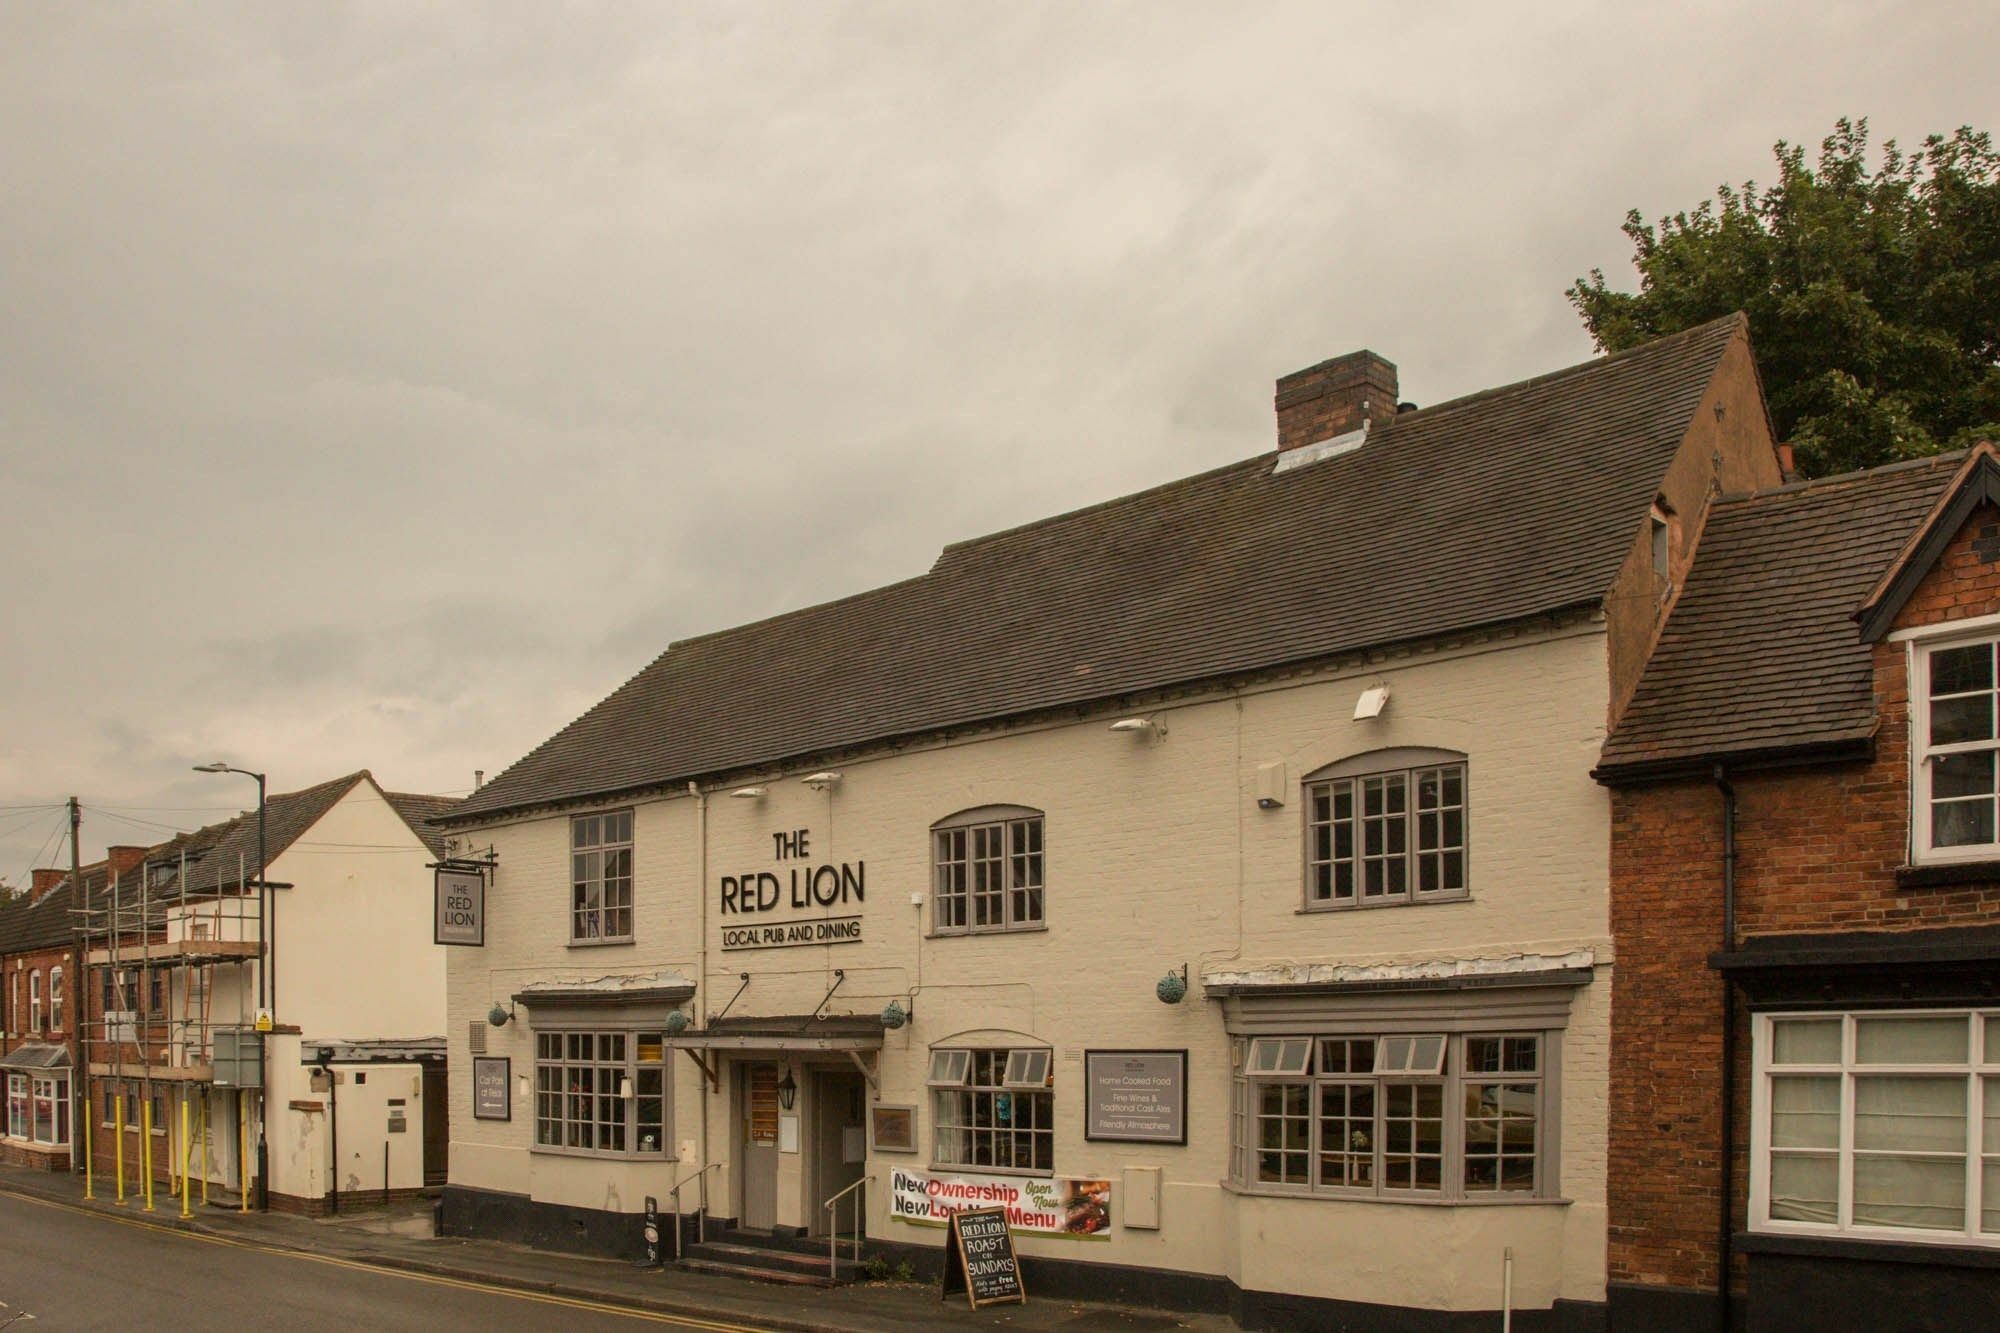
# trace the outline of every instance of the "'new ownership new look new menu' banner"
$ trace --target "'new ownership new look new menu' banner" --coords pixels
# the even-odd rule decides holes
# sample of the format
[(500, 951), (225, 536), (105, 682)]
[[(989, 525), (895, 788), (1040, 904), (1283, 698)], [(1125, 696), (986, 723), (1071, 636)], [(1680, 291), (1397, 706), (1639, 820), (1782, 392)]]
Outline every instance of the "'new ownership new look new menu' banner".
[(1109, 1240), (1111, 1189), (1109, 1181), (976, 1175), (940, 1175), (897, 1168), (890, 1173), (890, 1217), (916, 1225), (945, 1226), (952, 1213), (971, 1208), (1000, 1207), (1006, 1210), (1009, 1230), (1019, 1234), (1057, 1236), (1090, 1240)]

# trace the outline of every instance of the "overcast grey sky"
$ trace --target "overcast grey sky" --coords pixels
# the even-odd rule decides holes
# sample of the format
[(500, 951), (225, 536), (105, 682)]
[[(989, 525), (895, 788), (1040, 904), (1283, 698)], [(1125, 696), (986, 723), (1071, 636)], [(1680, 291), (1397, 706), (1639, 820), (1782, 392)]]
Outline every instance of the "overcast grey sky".
[(1967, 122), (1994, 129), (1995, 7), (1962, 3), (1648, 6), (1408, 4), (398, 4), (8, 5), (0, 8), (0, 477), (9, 535), (0, 584), (12, 631), (0, 680), (0, 876), (68, 857), (47, 804), (82, 796), (87, 857), (242, 809), (250, 784), (187, 771), (212, 757), (267, 771), (280, 791), (367, 766), (390, 788), (456, 792), (509, 764), (679, 638), (922, 572), (943, 544), (1270, 449), (1273, 378), (1363, 345), (1400, 364), (1404, 397), (1428, 403), (1581, 360), (1592, 351), (1561, 291), (1592, 264), (1628, 274), (1622, 213), (1691, 206), (1723, 179), (1768, 178), (1774, 139), (1817, 141), (1844, 112), (1908, 141)]

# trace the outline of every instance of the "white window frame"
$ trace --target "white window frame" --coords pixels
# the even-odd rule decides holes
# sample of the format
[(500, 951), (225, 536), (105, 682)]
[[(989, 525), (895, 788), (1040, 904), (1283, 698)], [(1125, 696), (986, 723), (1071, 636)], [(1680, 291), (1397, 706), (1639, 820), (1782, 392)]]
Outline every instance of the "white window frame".
[(51, 968), (49, 976), (49, 996), (50, 1030), (53, 1034), (64, 1031), (64, 969), (60, 964)]
[[(634, 808), (626, 807), (572, 816), (569, 825), (570, 894), (568, 898), (569, 944), (589, 945), (633, 943), (636, 930), (636, 814)], [(606, 876), (605, 857), (623, 853), (625, 873), (621, 876)], [(613, 912), (624, 913), (623, 931), (611, 931)], [(597, 859), (594, 874), (586, 870), (587, 862), (594, 855)], [(613, 886), (620, 886), (618, 899), (614, 901)], [(610, 821), (613, 827), (607, 831), (604, 822)], [(622, 831), (623, 837), (607, 836)]]
[[(2000, 1172), (2000, 1141), (1984, 1142), (1984, 1098), (1987, 1085), (2000, 1085), (2000, 1010), (1962, 1007), (1783, 1011), (1756, 1014), (1753, 1028), (1751, 1175), (1747, 1216), (1751, 1231), (1779, 1235), (1832, 1236), (1921, 1245), (2000, 1249), (2000, 1231), (1982, 1232), (1984, 1167)], [(1966, 1082), (1965, 1227), (1960, 1230), (1854, 1224), (1853, 1220), (1855, 1079), (1870, 1076), (1961, 1077)], [(1835, 1222), (1823, 1223), (1771, 1217), (1772, 1080), (1782, 1076), (1840, 1078), (1838, 1146), (1832, 1150), (1837, 1162)], [(1967, 1019), (1967, 1060), (1955, 1063), (1860, 1063), (1857, 1059), (1857, 1019), (1911, 1019), (1959, 1017)], [(1802, 1019), (1841, 1020), (1841, 1055), (1838, 1063), (1772, 1064), (1776, 1023)]]
[(44, 1031), (43, 1024), (42, 991), (42, 975), (40, 969), (33, 969), (29, 973), (30, 1019), (29, 1032), (34, 1035), (42, 1035)]
[(2000, 860), (2000, 813), (1996, 813), (1994, 842), (1940, 848), (1932, 845), (1931, 793), (1934, 758), (1946, 755), (2000, 750), (2000, 725), (1996, 725), (1995, 739), (1933, 746), (1929, 742), (1931, 717), (1930, 660), (1936, 652), (1984, 644), (1996, 646), (1996, 687), (2000, 687), (2000, 644), (1989, 625), (1975, 632), (1962, 625), (1940, 627), (1933, 634), (1906, 640), (1906, 691), (1909, 701), (1909, 746), (1910, 762), (1909, 841), (1912, 863), (1944, 865)]
[(32, 1140), (33, 1109), (30, 1077), (27, 1073), (9, 1071), (7, 1079), (7, 1098), (5, 1132), (9, 1137), (27, 1141)]

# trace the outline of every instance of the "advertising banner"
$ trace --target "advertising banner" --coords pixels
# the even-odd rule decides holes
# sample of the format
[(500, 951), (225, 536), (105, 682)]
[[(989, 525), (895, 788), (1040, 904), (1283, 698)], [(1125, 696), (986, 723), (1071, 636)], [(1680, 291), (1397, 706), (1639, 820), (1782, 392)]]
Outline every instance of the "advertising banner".
[(1111, 1218), (1111, 1184), (1104, 1180), (975, 1175), (945, 1175), (896, 1167), (890, 1174), (890, 1217), (913, 1225), (944, 1227), (955, 1212), (977, 1208), (999, 1208), (1005, 1212), (1009, 1230), (1016, 1234), (1108, 1241)]

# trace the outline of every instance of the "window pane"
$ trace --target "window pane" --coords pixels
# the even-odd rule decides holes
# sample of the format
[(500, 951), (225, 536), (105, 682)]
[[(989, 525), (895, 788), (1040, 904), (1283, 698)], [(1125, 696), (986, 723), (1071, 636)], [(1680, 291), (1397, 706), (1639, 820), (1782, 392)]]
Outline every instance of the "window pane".
[(1963, 1016), (1917, 1018), (1865, 1017), (1856, 1019), (1856, 1061), (1860, 1064), (1961, 1064), (1967, 1061), (1968, 1019)]
[(1993, 649), (1991, 644), (1979, 644), (1936, 651), (1930, 654), (1931, 679), (1930, 692), (1932, 697), (1992, 688), (1994, 683), (1993, 670)]
[(1938, 756), (1932, 760), (1932, 794), (1935, 800), (1989, 794), (1995, 791), (1994, 772), (1995, 751), (1987, 750), (1965, 753), (1957, 753)]
[(1964, 1078), (1873, 1076), (1855, 1079), (1855, 1149), (1964, 1153), (1967, 1145), (1965, 1096), (1967, 1087)]
[(1841, 1064), (1842, 1020), (1838, 1018), (1822, 1019), (1786, 1019), (1773, 1021), (1772, 1063), (1780, 1065), (1801, 1064), (1821, 1064), (1836, 1065)]
[[(1995, 814), (1992, 800), (1984, 798), (1939, 802), (1933, 805), (1931, 842), (1934, 847), (1981, 846), (1995, 842)], [(1968, 756), (1948, 756), (1953, 759), (1964, 758)]]
[(1833, 1156), (1801, 1156), (1774, 1152), (1771, 1157), (1770, 1215), (1772, 1219), (1830, 1224), (1838, 1222), (1838, 1159)]
[(1982, 1169), (1982, 1214), (1980, 1230), (1989, 1234), (2000, 1233), (2000, 1161), (1988, 1161)]
[(1320, 1087), (1320, 1151), (1318, 1184), (1324, 1187), (1365, 1187), (1373, 1185), (1375, 1090), (1373, 1084), (1327, 1084)]
[(1965, 1167), (1962, 1158), (1860, 1157), (1855, 1159), (1853, 1221), (1860, 1225), (1962, 1230), (1965, 1224)]
[(1992, 739), (1994, 735), (1993, 696), (1990, 692), (1976, 695), (1933, 702), (1930, 712), (1930, 740), (1932, 745), (1944, 745)]
[(1771, 1143), (1774, 1148), (1838, 1148), (1841, 1108), (1840, 1078), (1837, 1074), (1824, 1076), (1774, 1078), (1771, 1083)]

